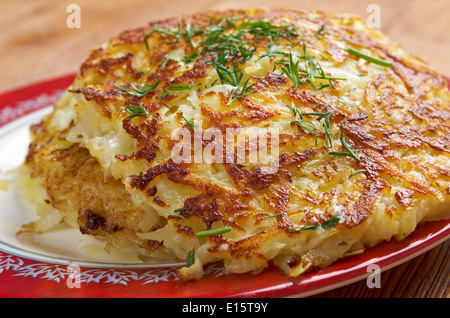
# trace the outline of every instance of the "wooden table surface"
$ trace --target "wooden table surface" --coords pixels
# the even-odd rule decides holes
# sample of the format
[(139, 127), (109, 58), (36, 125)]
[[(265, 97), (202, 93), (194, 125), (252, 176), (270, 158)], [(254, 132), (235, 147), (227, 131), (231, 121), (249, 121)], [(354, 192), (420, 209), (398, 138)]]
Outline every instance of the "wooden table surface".
[[(237, 8), (243, 4), (247, 6), (285, 7), (355, 13), (366, 19), (371, 15), (367, 11), (368, 4), (375, 3), (380, 7), (381, 28), (391, 39), (401, 44), (406, 50), (428, 62), (431, 67), (450, 77), (450, 0), (279, 0), (275, 1), (261, 0), (190, 0), (138, 0), (116, 1), (61, 0), (57, 1), (41, 0), (0, 0), (0, 70), (0, 93), (33, 83), (76, 72), (81, 62), (85, 59), (92, 48), (106, 41), (112, 36), (125, 29), (141, 26), (153, 20), (210, 9)], [(450, 261), (449, 263), (450, 240), (425, 253), (392, 269), (381, 273), (381, 288), (368, 288), (365, 280), (315, 296), (320, 297), (449, 298)], [(66, 22), (68, 17), (67, 6), (73, 3), (79, 5), (81, 12), (81, 28), (68, 28)]]

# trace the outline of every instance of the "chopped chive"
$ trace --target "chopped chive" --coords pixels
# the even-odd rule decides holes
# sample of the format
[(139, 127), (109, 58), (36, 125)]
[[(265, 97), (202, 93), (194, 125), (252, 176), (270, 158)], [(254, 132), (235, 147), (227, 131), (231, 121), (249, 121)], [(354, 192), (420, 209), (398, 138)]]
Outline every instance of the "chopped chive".
[(123, 107), (123, 109), (127, 111), (130, 115), (124, 119), (122, 120), (124, 121), (129, 120), (135, 117), (147, 117), (148, 115), (148, 114), (145, 108), (139, 105), (131, 105), (133, 106)]
[(285, 52), (276, 50), (272, 51), (268, 51), (260, 56), (257, 60), (259, 60), (265, 57), (278, 56), (289, 56), (289, 54)]
[(131, 89), (126, 88), (115, 84), (113, 85), (118, 89), (119, 89), (121, 94), (125, 94), (133, 95), (140, 98), (144, 96), (152, 90), (157, 87), (161, 79), (157, 79), (159, 80), (153, 85), (143, 84), (145, 85), (130, 83)]
[[(180, 218), (185, 220), (186, 218), (184, 216), (177, 214), (170, 214), (169, 216)], [(178, 208), (180, 209), (175, 209), (174, 212), (180, 212), (186, 210), (186, 208)]]
[(359, 173), (362, 173), (367, 171), (364, 169), (360, 169), (362, 170), (358, 170), (349, 175), (348, 179), (349, 179), (355, 175)]
[(217, 228), (219, 229), (208, 230), (197, 232), (197, 236), (199, 237), (203, 237), (212, 236), (228, 232), (232, 231), (230, 226), (225, 226), (227, 227)]
[(305, 83), (307, 78), (300, 78), (300, 75), (305, 75), (304, 73), (300, 74), (299, 71), (299, 61), (298, 59), (296, 63), (294, 63), (292, 55), (291, 51), (289, 54), (289, 60), (287, 64), (286, 62), (286, 66), (281, 67), (283, 73), (287, 75), (288, 77), (292, 82), (294, 86), (294, 91), (296, 91), (300, 86), (300, 85)]
[(336, 216), (329, 219), (325, 221), (321, 224), (319, 225), (324, 229), (328, 229), (336, 226), (339, 222), (342, 216), (342, 211), (340, 211)]
[(346, 51), (351, 54), (366, 60), (372, 63), (380, 65), (380, 66), (389, 67), (389, 68), (393, 66), (393, 63), (389, 61), (387, 61), (374, 57), (367, 55), (360, 51), (352, 48), (347, 48)]
[(198, 57), (199, 55), (197, 51), (195, 49), (193, 53), (191, 54), (193, 55), (185, 55), (183, 56), (185, 63), (189, 63), (195, 61)]
[(176, 90), (188, 90), (192, 88), (193, 87), (201, 85), (200, 83), (196, 83), (198, 84), (181, 85), (171, 86), (167, 89), (171, 91)]
[(168, 60), (172, 60), (176, 62), (176, 61), (171, 58), (172, 57), (174, 52), (170, 53), (164, 58), (164, 59), (162, 63), (159, 68), (162, 69), (164, 69), (167, 64), (170, 61)]
[(316, 76), (316, 78), (320, 79), (335, 80), (347, 80), (347, 78), (338, 77), (334, 77), (328, 76), (322, 75), (324, 76)]
[(348, 139), (344, 138), (344, 133), (342, 123), (341, 126), (341, 137), (340, 135), (341, 145), (348, 151), (346, 152), (329, 152), (329, 155), (333, 156), (331, 157), (344, 156), (350, 156), (354, 158), (359, 161), (361, 161), (361, 160), (353, 151), (349, 146), (348, 143)]
[(278, 271), (282, 272), (280, 273), (285, 276), (286, 274), (282, 268), (277, 264), (274, 265), (280, 270)]
[[(302, 128), (311, 133), (315, 135), (316, 144), (317, 146), (317, 139), (316, 134), (314, 130), (318, 130), (313, 123), (307, 120), (303, 119), (303, 116), (317, 116), (316, 120), (320, 121), (325, 118), (325, 119), (322, 125), (324, 129), (325, 140), (327, 147), (332, 147), (332, 141), (333, 139), (337, 140), (337, 138), (330, 129), (330, 119), (333, 112), (329, 111), (324, 113), (316, 112), (302, 113), (296, 108), (289, 105), (285, 105), (293, 111), (295, 119), (292, 122)], [(318, 104), (313, 108), (316, 109), (321, 104)], [(326, 108), (331, 104), (329, 103), (323, 107)]]
[(197, 126), (194, 121), (188, 119), (183, 116), (182, 117), (191, 128), (194, 132), (195, 130), (195, 128), (193, 127)]
[(193, 250), (188, 253), (185, 266), (188, 267), (189, 267), (194, 264), (195, 260), (195, 250)]
[(319, 39), (323, 37), (324, 34), (324, 30), (325, 24), (322, 24), (320, 28), (314, 35), (315, 37)]
[(157, 99), (162, 99), (170, 95), (169, 91), (168, 90), (164, 90), (162, 94), (155, 97), (159, 98)]
[(342, 211), (340, 211), (336, 216), (329, 219), (318, 225), (315, 225), (305, 226), (297, 230), (288, 230), (289, 233), (295, 233), (306, 230), (315, 230), (320, 227), (324, 229), (328, 229), (336, 226), (339, 222), (342, 217)]
[(323, 108), (324, 109), (325, 109), (329, 106), (330, 106), (332, 102), (330, 102), (326, 104)]
[(192, 41), (191, 30), (191, 25), (188, 23), (184, 29), (185, 29), (186, 34), (188, 38), (188, 41), (191, 47), (194, 47), (194, 45)]
[(284, 213), (279, 213), (277, 214), (264, 216), (264, 218), (268, 219), (269, 218), (273, 218), (281, 215)]
[(289, 233), (295, 233), (306, 230), (315, 230), (320, 226), (318, 225), (313, 225), (309, 226), (305, 226), (297, 230), (288, 230)]
[(171, 214), (167, 216), (172, 217), (180, 218), (185, 220), (186, 218), (180, 215), (175, 214)]
[[(292, 53), (289, 54), (289, 60), (283, 59), (277, 62), (278, 65), (281, 65), (282, 74), (286, 74), (287, 77), (291, 80), (294, 85), (294, 91), (298, 89), (301, 84), (308, 82), (315, 91), (323, 89), (330, 86), (334, 87), (334, 83), (332, 83), (332, 80), (347, 80), (346, 78), (327, 76), (318, 61), (314, 56), (310, 56), (306, 55), (306, 46), (303, 41), (303, 54), (294, 64)], [(313, 82), (317, 79), (324, 79), (329, 81), (329, 83), (324, 85), (322, 82), (318, 88)], [(304, 65), (302, 66), (299, 65), (300, 60), (304, 60)]]
[(307, 120), (299, 119), (295, 119), (291, 122), (302, 128), (308, 132), (314, 135), (316, 145), (318, 144), (316, 132), (312, 129), (317, 130), (313, 123)]
[[(330, 106), (332, 102), (330, 102), (328, 103), (321, 108), (325, 109), (329, 106)], [(320, 105), (321, 107), (321, 105), (319, 102), (318, 104), (314, 106), (313, 110), (315, 111)]]
[(178, 43), (180, 36), (181, 32), (180, 31), (180, 27), (179, 23), (177, 29), (164, 29), (158, 28), (156, 23), (155, 23), (151, 32), (145, 34), (144, 38), (144, 42), (147, 50), (149, 50), (148, 39), (152, 34), (157, 33), (167, 36), (173, 37), (177, 40), (176, 41), (168, 43), (169, 44), (174, 44)]
[(359, 105), (352, 105), (348, 103), (345, 101), (340, 97), (338, 100), (338, 102), (339, 102), (349, 107), (358, 107), (362, 105), (362, 101)]
[(302, 128), (308, 132), (314, 135), (316, 145), (318, 145), (316, 132), (313, 130), (317, 130), (317, 129), (311, 121), (303, 119), (302, 113), (295, 107), (290, 105), (286, 105), (286, 107), (290, 108), (293, 112), (294, 114), (294, 118), (291, 122)]
[(234, 90), (231, 92), (228, 103), (226, 104), (228, 105), (232, 104), (235, 101), (239, 99), (254, 93), (254, 91), (251, 91), (251, 88), (255, 85), (254, 83), (249, 85), (248, 84), (249, 79), (248, 78), (245, 82), (240, 85)]
[[(189, 63), (197, 60), (200, 55), (204, 56), (209, 55), (214, 56), (213, 60), (208, 60), (206, 63), (214, 66), (218, 76), (222, 84), (230, 84), (235, 87), (239, 86), (243, 77), (243, 73), (239, 66), (249, 60), (253, 55), (256, 50), (248, 39), (249, 34), (255, 38), (268, 41), (268, 51), (282, 39), (292, 42), (295, 38), (301, 37), (296, 26), (288, 25), (273, 25), (271, 22), (259, 20), (255, 21), (249, 21), (239, 24), (228, 18), (216, 18), (210, 17), (210, 25), (203, 30), (194, 29), (189, 23), (182, 28), (179, 24), (177, 29), (164, 29), (160, 28), (155, 24), (151, 32), (145, 34), (144, 43), (149, 50), (148, 40), (151, 35), (156, 33), (162, 36), (173, 37), (176, 43), (184, 37), (188, 45), (195, 49), (191, 56), (184, 56), (185, 63)], [(197, 47), (193, 41), (193, 36), (204, 33), (204, 37)], [(197, 51), (198, 48), (202, 48), (201, 50)]]
[(332, 115), (332, 111), (329, 111), (324, 113), (316, 112), (304, 113), (301, 115), (308, 116), (317, 116), (316, 120), (320, 121), (325, 118), (325, 119), (322, 125), (324, 129), (325, 137), (325, 142), (327, 147), (332, 147), (332, 139), (337, 140), (337, 138), (332, 132), (330, 129), (330, 119)]
[(322, 119), (324, 117), (330, 113), (331, 115), (331, 112), (324, 113), (316, 112), (311, 112), (309, 113), (302, 113), (302, 115), (307, 116), (319, 116), (318, 120)]
[(301, 118), (302, 116), (299, 110), (295, 107), (290, 105), (286, 105), (286, 107), (290, 108), (293, 112), (294, 117), (299, 117)]

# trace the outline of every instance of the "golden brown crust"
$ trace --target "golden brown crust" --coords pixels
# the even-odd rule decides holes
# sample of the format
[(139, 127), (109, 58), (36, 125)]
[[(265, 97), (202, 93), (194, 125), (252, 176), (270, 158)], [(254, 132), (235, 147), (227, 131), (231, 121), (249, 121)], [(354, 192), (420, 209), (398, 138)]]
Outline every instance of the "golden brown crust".
[[(136, 233), (142, 232), (139, 226), (146, 212), (133, 206), (130, 195), (124, 188), (121, 182), (111, 177), (104, 178), (104, 174), (97, 160), (90, 155), (86, 148), (82, 148), (78, 145), (69, 143), (63, 139), (64, 133), (55, 135), (48, 126), (48, 120), (33, 128), (35, 136), (25, 161), (27, 166), (31, 167), (31, 177), (37, 180), (46, 190), (48, 197), (48, 203), (63, 213), (63, 217), (67, 219), (75, 219), (82, 234), (88, 234), (104, 239), (112, 245), (120, 249), (134, 243), (150, 252), (155, 251), (161, 244), (153, 241), (143, 240), (136, 236)], [(161, 228), (166, 224), (166, 220), (161, 217), (153, 229)]]
[[(160, 215), (194, 246), (204, 245), (209, 254), (204, 259), (223, 258), (232, 269), (242, 260), (249, 271), (264, 267), (268, 260), (285, 256), (292, 271), (326, 264), (334, 257), (322, 255), (319, 244), (309, 251), (298, 252), (316, 233), (356, 233), (351, 239), (369, 244), (379, 241), (380, 237), (366, 239), (363, 232), (369, 225), (376, 229), (383, 217), (400, 229), (403, 213), (420, 208), (422, 201), (448, 203), (450, 188), (450, 99), (445, 78), (402, 50), (376, 30), (368, 28), (361, 19), (350, 15), (338, 15), (316, 11), (247, 9), (209, 12), (154, 22), (145, 27), (123, 32), (93, 52), (83, 64), (70, 92), (79, 102), (76, 115), (84, 116), (94, 109), (104, 121), (136, 143), (132, 153), (116, 153), (113, 160), (117, 165), (115, 178), (123, 182), (134, 198), (145, 198), (144, 206), (157, 210)], [(279, 151), (277, 158), (278, 170), (265, 173), (263, 164), (238, 164), (234, 162), (194, 163), (177, 163), (169, 156), (176, 142), (169, 136), (175, 128), (187, 128), (191, 142), (212, 127), (222, 132), (224, 140), (227, 128), (279, 128)], [(108, 228), (108, 219), (99, 212), (85, 209), (80, 216), (83, 231), (92, 234)], [(238, 53), (226, 55), (225, 64), (217, 67), (222, 50), (215, 50), (217, 34), (241, 40), (228, 50), (240, 49)], [(199, 241), (195, 232), (230, 226), (233, 234), (215, 235)], [(372, 63), (349, 52), (350, 47), (392, 64), (392, 67)], [(243, 75), (236, 83), (219, 75), (224, 65)], [(80, 142), (101, 164), (104, 159), (89, 142), (93, 137)], [(296, 81), (289, 72), (294, 62), (293, 55), (302, 69)], [(130, 118), (129, 106), (144, 109), (144, 115)], [(335, 248), (343, 255), (353, 246), (350, 241)], [(160, 192), (168, 183), (179, 192), (173, 195)], [(260, 32), (268, 25), (279, 30), (269, 36)], [(27, 163), (31, 165), (37, 143), (30, 146)], [(213, 141), (202, 140), (200, 149), (205, 150)], [(244, 92), (245, 83), (251, 83), (245, 96), (233, 95)], [(147, 90), (141, 97), (129, 91)], [(222, 144), (223, 159), (228, 148)], [(251, 145), (247, 142), (243, 147), (247, 152)], [(398, 234), (393, 230), (385, 239)], [(237, 147), (231, 155), (238, 158)], [(177, 218), (172, 211), (180, 208)], [(252, 28), (244, 29), (247, 22)]]

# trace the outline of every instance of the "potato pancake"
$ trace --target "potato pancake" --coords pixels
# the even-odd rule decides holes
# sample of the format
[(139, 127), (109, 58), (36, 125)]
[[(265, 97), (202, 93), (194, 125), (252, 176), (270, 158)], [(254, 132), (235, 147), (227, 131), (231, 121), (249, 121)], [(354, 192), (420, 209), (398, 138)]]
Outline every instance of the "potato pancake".
[(33, 127), (33, 138), (24, 167), (29, 179), (45, 190), (42, 204), (50, 206), (39, 221), (23, 227), (22, 232), (50, 228), (44, 217), (50, 213), (58, 215), (52, 222), (64, 222), (79, 228), (81, 232), (107, 241), (109, 247), (120, 249), (136, 244), (146, 254), (173, 255), (187, 264), (179, 270), (179, 278), (201, 279), (205, 263), (221, 260), (229, 273), (259, 273), (272, 262), (288, 275), (297, 276), (309, 270), (322, 268), (339, 259), (385, 240), (406, 238), (422, 222), (450, 217), (450, 96), (445, 78), (355, 15), (281, 9), (243, 9), (207, 12), (152, 22), (143, 27), (125, 31), (93, 50), (81, 66), (75, 80), (42, 123)]

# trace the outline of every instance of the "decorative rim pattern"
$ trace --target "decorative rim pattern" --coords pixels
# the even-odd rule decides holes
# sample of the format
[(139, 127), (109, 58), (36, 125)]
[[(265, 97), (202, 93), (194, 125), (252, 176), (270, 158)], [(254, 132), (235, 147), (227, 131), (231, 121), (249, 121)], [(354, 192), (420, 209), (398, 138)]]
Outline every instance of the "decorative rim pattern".
[[(5, 271), (11, 271), (11, 276), (29, 277), (58, 283), (65, 282), (72, 278), (73, 279), (77, 278), (80, 283), (99, 283), (127, 285), (132, 281), (140, 282), (143, 285), (159, 283), (163, 281), (166, 282), (179, 280), (176, 267), (149, 269), (151, 270), (143, 270), (103, 268), (87, 269), (84, 268), (78, 272), (74, 271), (79, 266), (75, 263), (66, 266), (58, 264), (40, 263), (27, 263), (26, 260), (20, 257), (0, 252), (0, 274)], [(213, 263), (208, 266), (205, 271), (205, 275), (212, 275), (218, 277), (228, 274), (220, 263)]]

